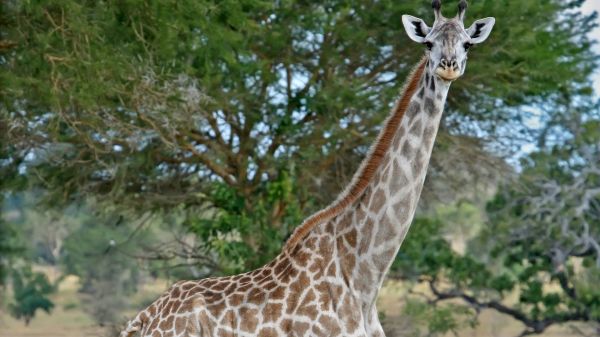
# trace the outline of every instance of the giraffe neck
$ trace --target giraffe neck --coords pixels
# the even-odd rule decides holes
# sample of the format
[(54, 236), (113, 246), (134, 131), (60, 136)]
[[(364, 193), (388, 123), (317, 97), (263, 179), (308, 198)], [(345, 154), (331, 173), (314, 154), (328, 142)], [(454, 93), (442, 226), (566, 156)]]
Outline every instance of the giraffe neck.
[(354, 294), (355, 304), (362, 309), (360, 314), (368, 325), (378, 321), (375, 302), (384, 277), (397, 253), (413, 218), (422, 188), (449, 87), (448, 83), (438, 79), (429, 63), (423, 59), (410, 76), (401, 96), (367, 157), (355, 175), (353, 181), (334, 203), (306, 219), (287, 242), (281, 255), (289, 265), (310, 266), (307, 270), (317, 278), (326, 277), (330, 282), (342, 284)]
[(363, 193), (354, 204), (332, 220), (337, 242), (336, 246), (340, 267), (348, 282), (360, 295), (364, 308), (372, 313), (377, 295), (385, 276), (399, 249), (412, 221), (422, 189), (450, 84), (439, 79), (427, 63), (420, 79), (419, 87), (411, 97), (410, 102), (399, 126), (395, 132), (391, 145), (386, 151), (382, 161)]

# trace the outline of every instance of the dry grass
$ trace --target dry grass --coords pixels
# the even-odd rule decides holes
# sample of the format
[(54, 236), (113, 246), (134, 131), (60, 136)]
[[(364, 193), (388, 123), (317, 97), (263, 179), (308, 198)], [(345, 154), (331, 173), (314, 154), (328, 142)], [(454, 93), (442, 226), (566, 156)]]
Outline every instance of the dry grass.
[(93, 336), (103, 336), (103, 330), (95, 326), (93, 320), (86, 314), (82, 311), (81, 306), (76, 293), (78, 286), (78, 279), (74, 276), (67, 276), (60, 284), (57, 293), (53, 294), (52, 299), (55, 303), (55, 307), (50, 316), (44, 312), (39, 312), (27, 328), (22, 321), (18, 321), (9, 316), (4, 313), (0, 316), (0, 337), (70, 337)]
[[(60, 284), (58, 292), (51, 297), (56, 306), (51, 315), (39, 312), (29, 327), (25, 327), (22, 321), (17, 321), (4, 313), (0, 312), (0, 337), (79, 337), (83, 336), (98, 337), (105, 337), (109, 335), (109, 330), (97, 327), (92, 319), (83, 311), (77, 295), (77, 290), (79, 286), (77, 276), (68, 276)], [(385, 284), (378, 302), (378, 307), (385, 315), (383, 323), (389, 337), (407, 336), (414, 327), (408, 318), (402, 315), (403, 305), (403, 299), (406, 295), (406, 288), (402, 283), (390, 281)], [(480, 323), (475, 329), (465, 329), (459, 332), (458, 337), (492, 337), (517, 336), (523, 325), (509, 317), (490, 310), (484, 310), (480, 316)], [(132, 303), (138, 303), (133, 307), (141, 307), (141, 303), (157, 298), (159, 294), (167, 288), (170, 282), (158, 281), (145, 286), (132, 299)], [(551, 328), (541, 336), (550, 337), (582, 336), (569, 326)], [(134, 309), (124, 314), (124, 319), (135, 314)], [(51, 270), (45, 270), (52, 278), (56, 276)], [(586, 328), (587, 336), (593, 336), (590, 330)], [(448, 337), (454, 335), (448, 333)]]

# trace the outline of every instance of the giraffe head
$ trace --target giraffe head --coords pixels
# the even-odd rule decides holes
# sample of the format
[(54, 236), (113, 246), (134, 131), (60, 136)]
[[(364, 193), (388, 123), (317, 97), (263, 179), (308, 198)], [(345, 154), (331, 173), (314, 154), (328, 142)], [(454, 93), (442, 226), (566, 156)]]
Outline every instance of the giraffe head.
[(459, 10), (457, 15), (453, 18), (445, 18), (441, 13), (441, 0), (433, 0), (432, 4), (435, 15), (434, 25), (430, 28), (422, 19), (408, 15), (403, 15), (402, 20), (409, 37), (413, 40), (426, 46), (429, 60), (429, 70), (445, 81), (454, 81), (465, 72), (468, 50), (470, 46), (481, 43), (487, 39), (496, 20), (492, 17), (476, 20), (469, 29), (464, 28), (464, 17), (467, 6), (466, 0), (461, 0), (458, 6)]

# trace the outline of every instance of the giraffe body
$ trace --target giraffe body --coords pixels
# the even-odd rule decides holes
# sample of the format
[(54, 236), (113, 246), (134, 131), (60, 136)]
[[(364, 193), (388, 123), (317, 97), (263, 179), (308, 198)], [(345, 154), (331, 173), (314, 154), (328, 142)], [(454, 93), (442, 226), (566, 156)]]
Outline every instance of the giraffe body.
[(178, 282), (128, 324), (120, 336), (127, 337), (137, 332), (143, 337), (274, 336), (384, 336), (375, 303), (385, 275), (398, 251), (412, 221), (423, 185), (434, 142), (439, 126), (451, 79), (462, 75), (466, 61), (449, 44), (460, 45), (476, 33), (485, 35), (481, 28), (468, 34), (462, 24), (464, 7), (455, 19), (449, 20), (440, 16), (438, 3), (434, 28), (420, 27), (422, 20), (406, 16), (403, 20), (410, 37), (420, 42), (433, 37), (440, 39), (410, 75), (402, 94), (369, 154), (359, 169), (350, 185), (332, 205), (308, 218), (295, 232), (275, 260), (255, 271), (233, 276)]

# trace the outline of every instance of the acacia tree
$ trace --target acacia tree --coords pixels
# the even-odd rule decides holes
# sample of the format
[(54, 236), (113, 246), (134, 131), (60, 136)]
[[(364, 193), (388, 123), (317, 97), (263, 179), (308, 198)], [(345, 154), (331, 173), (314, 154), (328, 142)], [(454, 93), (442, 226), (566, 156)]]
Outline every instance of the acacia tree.
[[(381, 1), (271, 2), (249, 0), (241, 1), (179, 1), (174, 4), (157, 1), (110, 2), (50, 1), (42, 5), (18, 1), (2, 2), (0, 115), (8, 133), (2, 146), (11, 150), (1, 165), (20, 169), (20, 177), (27, 177), (29, 185), (44, 187), (51, 205), (63, 204), (89, 196), (135, 210), (185, 208), (188, 228), (202, 239), (203, 250), (232, 262), (223, 269), (227, 272), (260, 264), (277, 252), (283, 239), (305, 214), (330, 201), (353, 171), (393, 101), (403, 78), (422, 52), (409, 46), (401, 27), (400, 14), (411, 13), (432, 19), (428, 4), (421, 1)], [(493, 134), (508, 124), (525, 130), (521, 121), (515, 119), (515, 107), (542, 101), (551, 106), (556, 90), (579, 93), (589, 89), (587, 75), (595, 65), (586, 33), (594, 24), (593, 19), (571, 11), (583, 1), (547, 1), (540, 3), (515, 1), (474, 1), (468, 12), (474, 17), (493, 14), (500, 21), (489, 43), (473, 51), (467, 75), (454, 86), (431, 175), (436, 181), (468, 179), (452, 157), (478, 158), (469, 167), (478, 172), (494, 166), (477, 136)], [(454, 10), (456, 2), (447, 1), (445, 9)], [(512, 134), (503, 140), (519, 139)]]

